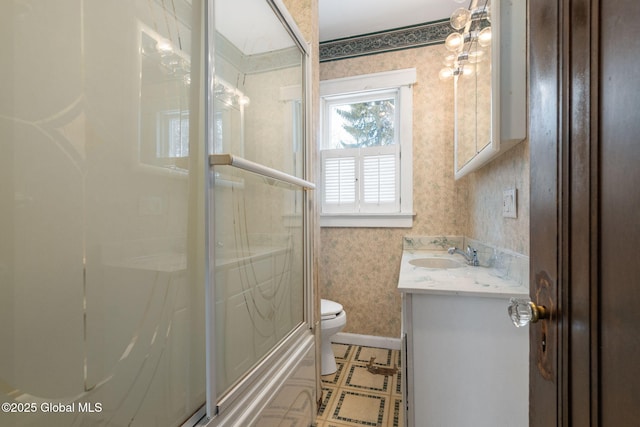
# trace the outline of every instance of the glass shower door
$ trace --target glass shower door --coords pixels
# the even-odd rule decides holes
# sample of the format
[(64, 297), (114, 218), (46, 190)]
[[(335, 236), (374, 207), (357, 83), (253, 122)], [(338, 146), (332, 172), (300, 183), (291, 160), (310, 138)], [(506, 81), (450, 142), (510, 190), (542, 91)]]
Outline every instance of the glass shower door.
[(304, 181), (304, 100), (305, 52), (266, 0), (216, 0), (215, 5), (216, 24), (215, 43), (215, 90), (213, 106), (215, 116), (214, 153), (212, 157), (214, 234), (211, 251), (214, 255), (215, 388), (218, 401), (223, 400), (236, 384), (251, 375), (253, 369), (267, 358), (277, 345), (305, 321), (305, 263), (304, 192), (314, 185)]
[(197, 0), (126, 0), (104, 1), (64, 0), (4, 1), (0, 15), (0, 69), (0, 237), (0, 401), (8, 404), (0, 414), (0, 425), (43, 426), (121, 426), (171, 426), (181, 424), (205, 403), (205, 249), (203, 208), (206, 156), (198, 119), (203, 85), (193, 58), (204, 58), (200, 41), (201, 2)]
[(274, 346), (304, 321), (303, 238), (301, 223), (289, 209), (291, 200), (302, 197), (302, 189), (294, 185), (289, 185), (229, 166), (216, 166), (215, 214), (216, 228), (215, 270), (216, 378), (216, 395), (221, 396), (272, 350)]

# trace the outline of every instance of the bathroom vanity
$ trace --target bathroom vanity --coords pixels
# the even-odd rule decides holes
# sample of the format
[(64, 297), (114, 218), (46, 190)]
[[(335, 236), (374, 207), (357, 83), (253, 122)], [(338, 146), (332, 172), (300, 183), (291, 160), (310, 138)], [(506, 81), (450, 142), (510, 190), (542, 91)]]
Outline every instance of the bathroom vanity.
[[(528, 258), (517, 254), (505, 252), (462, 238), (405, 238), (398, 287), (403, 299), (403, 320), (402, 333), (404, 344), (403, 376), (407, 379), (402, 400), (406, 403), (406, 422), (408, 426), (424, 427), (435, 426), (526, 426), (528, 422), (528, 330), (515, 328), (506, 312), (510, 297), (528, 297)], [(469, 245), (477, 249), (480, 266), (469, 266), (462, 255), (447, 253), (447, 245), (465, 248)]]

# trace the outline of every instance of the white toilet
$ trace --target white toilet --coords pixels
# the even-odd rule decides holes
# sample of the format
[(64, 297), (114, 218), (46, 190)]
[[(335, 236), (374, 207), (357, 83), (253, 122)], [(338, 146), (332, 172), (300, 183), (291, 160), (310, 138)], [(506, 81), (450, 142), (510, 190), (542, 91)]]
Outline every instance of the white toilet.
[(321, 299), (321, 375), (328, 375), (336, 372), (337, 368), (333, 351), (331, 344), (331, 338), (337, 333), (345, 327), (346, 323), (346, 313), (343, 309), (342, 305), (331, 300)]

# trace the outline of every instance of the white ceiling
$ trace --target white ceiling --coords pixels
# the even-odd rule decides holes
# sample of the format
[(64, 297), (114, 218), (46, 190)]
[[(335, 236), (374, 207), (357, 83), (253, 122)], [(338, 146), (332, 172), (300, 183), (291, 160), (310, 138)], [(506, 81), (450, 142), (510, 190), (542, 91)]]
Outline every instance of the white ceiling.
[(456, 8), (468, 6), (469, 0), (318, 0), (319, 6), (319, 21), (320, 41), (324, 41), (370, 33), (449, 18), (451, 14)]
[(215, 2), (215, 29), (222, 34), (238, 49), (243, 53), (247, 55), (262, 53), (294, 46), (294, 42), (272, 10), (268, 3), (263, 0), (223, 0)]

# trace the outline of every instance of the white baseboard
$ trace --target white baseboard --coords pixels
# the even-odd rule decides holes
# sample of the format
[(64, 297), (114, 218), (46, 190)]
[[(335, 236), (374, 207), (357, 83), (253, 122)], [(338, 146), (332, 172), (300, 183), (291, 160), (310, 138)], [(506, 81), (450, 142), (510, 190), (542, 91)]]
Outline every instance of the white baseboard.
[(367, 335), (340, 332), (332, 337), (332, 342), (337, 343), (382, 348), (394, 350), (401, 350), (401, 339), (397, 338), (373, 336)]

